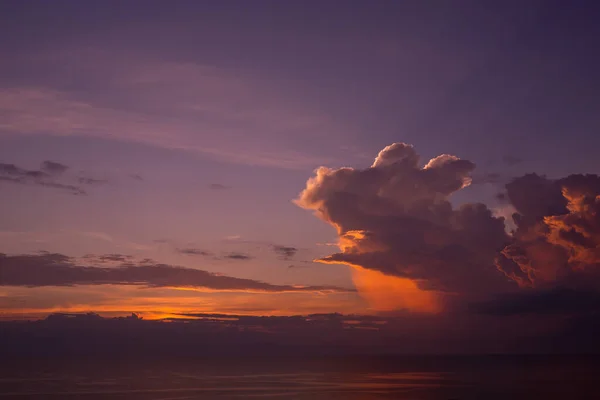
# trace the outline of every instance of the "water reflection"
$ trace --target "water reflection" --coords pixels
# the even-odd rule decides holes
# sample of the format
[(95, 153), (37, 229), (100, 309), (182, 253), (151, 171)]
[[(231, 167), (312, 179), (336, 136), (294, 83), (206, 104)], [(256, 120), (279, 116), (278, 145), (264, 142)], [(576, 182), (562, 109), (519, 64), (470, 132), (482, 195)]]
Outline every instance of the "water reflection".
[(600, 370), (596, 361), (558, 358), (534, 360), (519, 358), (470, 358), (454, 359), (430, 358), (391, 358), (383, 359), (363, 358), (265, 361), (261, 360), (205, 360), (170, 362), (96, 362), (92, 364), (89, 360), (67, 363), (46, 362), (28, 363), (15, 363), (0, 370), (0, 398), (57, 399), (79, 398), (86, 399), (157, 399), (164, 400), (187, 399), (265, 398), (274, 399), (357, 399), (364, 400), (383, 399), (428, 400), (471, 399), (575, 399), (594, 398), (598, 392), (594, 380)]

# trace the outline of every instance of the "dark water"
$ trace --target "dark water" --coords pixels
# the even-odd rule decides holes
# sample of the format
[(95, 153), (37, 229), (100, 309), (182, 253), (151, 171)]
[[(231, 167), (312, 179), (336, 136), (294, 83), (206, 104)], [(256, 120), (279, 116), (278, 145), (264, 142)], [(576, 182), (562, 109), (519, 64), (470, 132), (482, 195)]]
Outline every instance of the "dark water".
[(84, 360), (61, 362), (47, 360), (2, 362), (0, 370), (0, 399), (154, 399), (159, 400), (264, 398), (269, 399), (391, 399), (412, 400), (489, 399), (599, 399), (600, 359), (590, 357), (533, 357), (497, 356), (493, 357), (329, 357), (305, 359), (294, 358), (269, 360), (259, 358), (242, 359), (115, 361)]

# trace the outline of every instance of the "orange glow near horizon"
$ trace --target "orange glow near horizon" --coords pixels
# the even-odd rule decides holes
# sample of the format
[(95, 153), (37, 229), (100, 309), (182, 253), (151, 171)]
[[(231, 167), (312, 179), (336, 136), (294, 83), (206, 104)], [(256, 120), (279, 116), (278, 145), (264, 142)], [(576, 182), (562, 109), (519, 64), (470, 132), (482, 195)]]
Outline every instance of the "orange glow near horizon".
[(365, 301), (355, 292), (328, 293), (314, 292), (253, 293), (249, 292), (208, 292), (167, 288), (142, 289), (127, 286), (109, 285), (90, 286), (28, 288), (16, 287), (8, 288), (4, 294), (9, 297), (20, 298), (27, 294), (27, 301), (12, 307), (0, 307), (0, 319), (39, 319), (53, 313), (81, 313), (92, 312), (108, 316), (124, 316), (135, 312), (147, 319), (160, 319), (175, 316), (180, 313), (213, 313), (239, 315), (281, 316), (336, 312), (347, 314), (367, 312)]
[(441, 311), (441, 303), (439, 295), (435, 292), (420, 289), (414, 281), (410, 279), (386, 275), (378, 271), (366, 269), (358, 266), (352, 266), (352, 275), (354, 283), (361, 296), (364, 297), (372, 308), (377, 311), (391, 311), (401, 309), (406, 309), (411, 311), (427, 313), (436, 313)]

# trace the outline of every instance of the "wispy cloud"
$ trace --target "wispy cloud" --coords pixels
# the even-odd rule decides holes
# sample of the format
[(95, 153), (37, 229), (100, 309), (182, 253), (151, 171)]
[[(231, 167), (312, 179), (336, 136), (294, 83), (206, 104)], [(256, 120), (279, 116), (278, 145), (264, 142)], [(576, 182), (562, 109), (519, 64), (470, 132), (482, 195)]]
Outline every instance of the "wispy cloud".
[(287, 246), (279, 245), (273, 245), (273, 249), (275, 253), (279, 255), (282, 259), (287, 260), (289, 260), (294, 257), (298, 250), (296, 247)]
[[(102, 52), (76, 50), (63, 54), (68, 63), (73, 54), (82, 53), (87, 57), (77, 57), (78, 72), (89, 82), (94, 82), (89, 90), (73, 92), (71, 88), (57, 86), (0, 88), (0, 112), (4, 115), (0, 124), (0, 133), (23, 134), (39, 134), (89, 136), (143, 143), (170, 149), (181, 149), (211, 156), (235, 163), (292, 168), (314, 167), (324, 161), (324, 157), (316, 157), (314, 151), (291, 150), (282, 133), (309, 135), (323, 133), (344, 132), (343, 128), (318, 109), (295, 104), (269, 81), (232, 71), (188, 63), (151, 62), (128, 55), (127, 65), (118, 63), (115, 57)], [(54, 65), (52, 56), (36, 56), (38, 65)], [(69, 72), (60, 70), (54, 72), (67, 76)], [(98, 74), (98, 64), (102, 65), (103, 74)], [(102, 85), (102, 90), (96, 90), (94, 85)], [(124, 104), (122, 98), (131, 99)], [(80, 62), (87, 58), (89, 62)]]
[(343, 292), (352, 290), (329, 286), (308, 286), (276, 285), (254, 280), (238, 278), (212, 273), (206, 271), (150, 262), (150, 261), (134, 263), (129, 257), (118, 255), (99, 256), (101, 261), (116, 262), (126, 261), (114, 267), (87, 265), (81, 265), (74, 259), (61, 254), (46, 253), (30, 255), (5, 255), (0, 253), (0, 286), (16, 286), (33, 287), (87, 285), (130, 285), (148, 287), (166, 287), (197, 288), (224, 291), (271, 292)]
[(176, 251), (181, 254), (199, 256), (211, 256), (214, 254), (211, 252), (195, 248), (183, 248), (181, 249), (177, 249)]
[(85, 195), (87, 192), (80, 187), (73, 184), (58, 181), (59, 177), (68, 167), (59, 163), (48, 161), (44, 161), (41, 165), (39, 170), (28, 170), (17, 166), (13, 164), (0, 163), (0, 181), (15, 184), (34, 185), (65, 190), (76, 195)]
[(81, 177), (77, 179), (79, 183), (85, 185), (102, 185), (108, 183), (108, 180), (104, 179), (98, 179), (86, 177)]
[(52, 174), (61, 174), (65, 172), (69, 169), (69, 167), (63, 164), (57, 162), (49, 161), (44, 161), (41, 166), (41, 170), (47, 173)]
[(235, 253), (230, 253), (223, 256), (223, 258), (227, 259), (236, 260), (249, 260), (253, 258), (251, 256), (247, 254), (234, 252)]
[(59, 162), (46, 160), (41, 163), (38, 169), (29, 169), (18, 166), (14, 164), (0, 162), (0, 181), (8, 183), (28, 185), (34, 185), (65, 190), (74, 194), (85, 195), (89, 192), (83, 187), (88, 187), (105, 185), (109, 183), (109, 179), (93, 177), (84, 172), (80, 172), (76, 174), (71, 173), (72, 168)]

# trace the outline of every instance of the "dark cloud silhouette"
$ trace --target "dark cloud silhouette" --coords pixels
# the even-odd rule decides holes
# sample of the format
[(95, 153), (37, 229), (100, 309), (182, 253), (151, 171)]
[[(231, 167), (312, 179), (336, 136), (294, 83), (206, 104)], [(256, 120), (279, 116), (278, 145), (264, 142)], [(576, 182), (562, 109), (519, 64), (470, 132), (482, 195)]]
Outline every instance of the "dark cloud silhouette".
[(178, 252), (182, 254), (191, 255), (207, 256), (211, 256), (214, 254), (212, 253), (204, 250), (193, 248), (184, 248), (180, 249), (177, 249), (177, 253)]
[(144, 180), (142, 176), (138, 174), (134, 174), (130, 175), (132, 179), (140, 181), (143, 181)]
[(42, 181), (40, 182), (36, 182), (36, 184), (41, 186), (53, 188), (66, 190), (76, 195), (86, 195), (87, 193), (86, 191), (79, 187), (74, 185), (58, 183), (56, 182), (48, 182)]
[[(163, 264), (146, 262), (134, 264), (130, 262), (124, 263), (116, 267), (83, 266), (79, 264), (73, 259), (61, 254), (44, 253), (32, 255), (16, 255), (10, 256), (0, 253), (0, 286), (18, 286), (33, 287), (113, 284), (118, 285), (133, 285), (147, 287), (178, 287), (201, 288), (226, 291), (285, 292), (343, 292), (352, 290), (329, 286), (307, 286), (275, 285), (255, 280), (238, 278), (215, 274), (206, 271)], [(107, 257), (114, 259), (113, 254)]]
[(55, 162), (45, 161), (41, 165), (39, 170), (28, 170), (18, 167), (13, 164), (0, 163), (0, 181), (18, 184), (31, 185), (35, 185), (64, 190), (76, 195), (85, 195), (86, 193), (83, 189), (78, 186), (71, 184), (59, 182), (55, 180), (56, 176), (60, 175), (69, 168), (66, 166)]
[(212, 183), (208, 186), (210, 189), (217, 190), (225, 190), (230, 189), (230, 186), (223, 185), (223, 184), (216, 183)]
[[(0, 346), (0, 356), (4, 361), (10, 356), (22, 360), (27, 357), (57, 356), (61, 361), (70, 356), (84, 357), (88, 360), (101, 361), (107, 357), (148, 356), (148, 343), (152, 344), (152, 356), (164, 360), (192, 356), (197, 357), (216, 356), (215, 361), (226, 355), (233, 356), (239, 362), (241, 354), (267, 358), (277, 349), (276, 356), (284, 354), (297, 356), (318, 355), (318, 365), (322, 366), (323, 358), (334, 355), (371, 354), (391, 355), (396, 354), (478, 354), (526, 352), (551, 353), (574, 349), (588, 352), (600, 350), (597, 338), (600, 328), (596, 314), (557, 324), (561, 319), (550, 315), (552, 323), (547, 327), (536, 327), (541, 318), (534, 315), (497, 317), (487, 315), (471, 314), (472, 320), (468, 323), (456, 316), (447, 317), (379, 316), (320, 314), (281, 316), (258, 316), (223, 313), (219, 314), (190, 313), (160, 321), (147, 320), (134, 313), (126, 317), (104, 318), (94, 313), (80, 314), (53, 314), (40, 321), (0, 321), (0, 341), (11, 346)], [(444, 370), (444, 364), (455, 357), (435, 357), (436, 368)], [(465, 359), (459, 356), (460, 368), (465, 368)], [(256, 368), (255, 358), (249, 358), (252, 368)], [(248, 312), (269, 311), (249, 308)], [(231, 371), (231, 362), (226, 362), (227, 371)], [(424, 362), (429, 365), (433, 359), (425, 358)], [(28, 369), (39, 364), (27, 363)], [(389, 359), (385, 358), (385, 366), (389, 368)], [(482, 365), (479, 357), (475, 368)], [(586, 337), (585, 346), (578, 346)], [(411, 361), (407, 367), (415, 368)], [(82, 363), (72, 363), (79, 368)], [(95, 355), (102, 358), (88, 357)], [(547, 365), (548, 359), (542, 361)]]
[(388, 275), (412, 279), (421, 289), (463, 293), (483, 293), (504, 288), (509, 284), (494, 266), (494, 257), (510, 240), (505, 231), (503, 218), (496, 218), (484, 204), (467, 204), (455, 209), (448, 200), (449, 196), (470, 184), (474, 163), (446, 154), (433, 158), (423, 166), (419, 166), (419, 157), (411, 145), (396, 143), (381, 150), (371, 167), (364, 169), (345, 168), (335, 169), (320, 167), (313, 178), (309, 179), (305, 189), (295, 203), (304, 208), (314, 210), (317, 216), (336, 227), (340, 238), (342, 251), (320, 259), (325, 263), (341, 263), (378, 271)]
[(497, 266), (508, 277), (523, 286), (545, 288), (557, 286), (578, 287), (593, 287), (600, 290), (600, 177), (596, 175), (573, 175), (559, 179), (551, 179), (533, 174), (529, 174), (514, 180), (506, 185), (507, 196), (517, 211), (513, 217), (516, 229), (509, 244), (503, 249), (497, 260)]
[(287, 260), (288, 260), (294, 257), (298, 250), (297, 248), (288, 246), (277, 245), (273, 245), (273, 249), (275, 253), (279, 255), (282, 259)]
[(41, 170), (49, 174), (61, 174), (65, 172), (69, 169), (69, 167), (63, 164), (57, 162), (49, 161), (44, 161), (41, 165)]
[(43, 171), (32, 170), (28, 170), (20, 168), (13, 164), (0, 163), (0, 173), (1, 175), (23, 180), (27, 178), (37, 179), (48, 178), (49, 174)]
[(249, 255), (242, 253), (237, 253), (233, 252), (235, 253), (230, 253), (222, 257), (226, 259), (239, 260), (249, 260), (253, 258)]
[(13, 164), (0, 163), (0, 181), (18, 184), (36, 185), (46, 187), (64, 190), (76, 195), (83, 195), (88, 194), (80, 185), (95, 186), (102, 185), (109, 182), (104, 179), (98, 179), (82, 176), (76, 178), (64, 173), (71, 168), (63, 164), (52, 161), (45, 161), (41, 163), (39, 170), (29, 170), (21, 168)]

